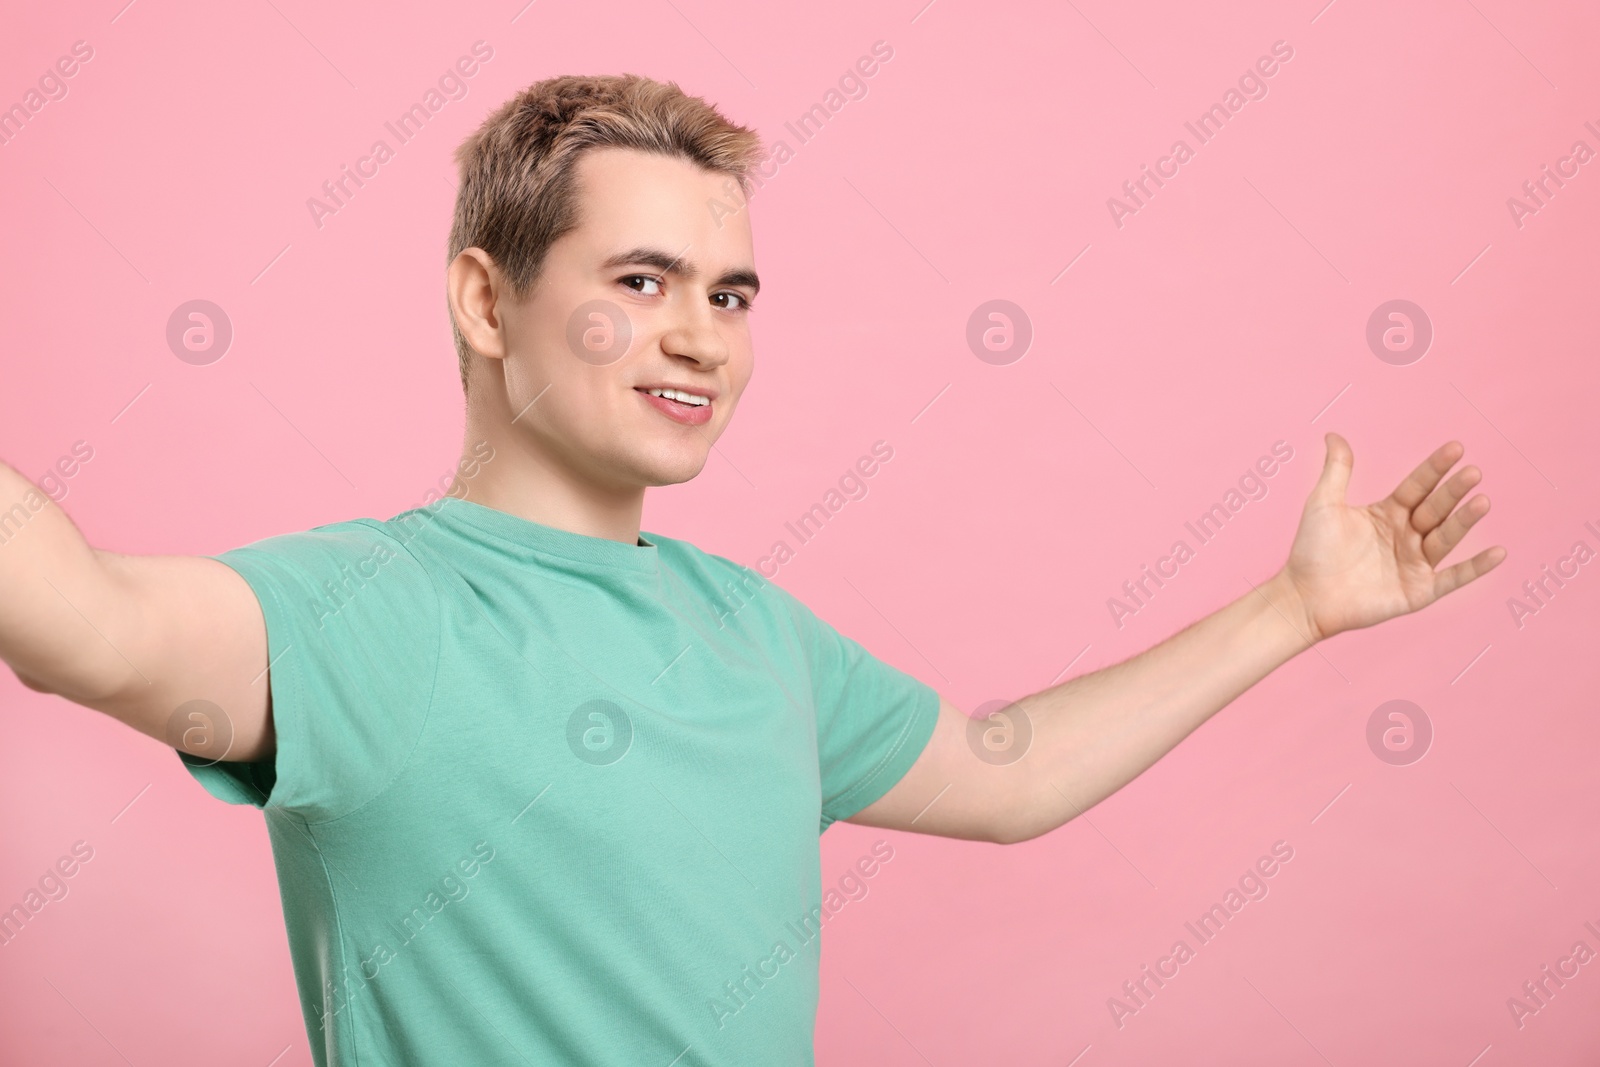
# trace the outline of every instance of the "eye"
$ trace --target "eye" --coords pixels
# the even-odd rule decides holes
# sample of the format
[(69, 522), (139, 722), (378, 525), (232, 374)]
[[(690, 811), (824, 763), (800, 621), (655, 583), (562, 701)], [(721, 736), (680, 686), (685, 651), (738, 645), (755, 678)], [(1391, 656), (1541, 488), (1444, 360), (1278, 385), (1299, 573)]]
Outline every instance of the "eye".
[(647, 291), (635, 288), (634, 291), (639, 292), (643, 295), (658, 295), (661, 279), (646, 275), (632, 275), (620, 279), (621, 283), (634, 289), (632, 283), (636, 281), (657, 286), (657, 291)]
[(717, 293), (712, 296), (713, 302), (719, 298), (730, 298), (738, 301), (738, 306), (730, 308), (726, 305), (718, 305), (726, 310), (745, 311), (753, 310), (753, 304), (740, 293), (727, 291)]

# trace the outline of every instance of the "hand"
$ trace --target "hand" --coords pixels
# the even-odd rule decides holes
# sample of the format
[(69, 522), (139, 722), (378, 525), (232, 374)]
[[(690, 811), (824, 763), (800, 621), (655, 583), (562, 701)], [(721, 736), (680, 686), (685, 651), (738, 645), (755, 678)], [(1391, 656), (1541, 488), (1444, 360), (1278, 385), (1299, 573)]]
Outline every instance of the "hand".
[(1481, 479), (1481, 470), (1469, 465), (1436, 490), (1442, 478), (1465, 452), (1459, 441), (1448, 441), (1411, 472), (1386, 499), (1361, 507), (1352, 507), (1344, 501), (1354, 457), (1349, 443), (1337, 433), (1327, 433), (1325, 466), (1305, 505), (1288, 560), (1279, 576), (1297, 596), (1313, 641), (1418, 610), (1493, 569), (1506, 557), (1505, 547), (1496, 545), (1436, 573), (1435, 567), (1489, 510), (1489, 499), (1480, 493), (1457, 510), (1456, 505)]

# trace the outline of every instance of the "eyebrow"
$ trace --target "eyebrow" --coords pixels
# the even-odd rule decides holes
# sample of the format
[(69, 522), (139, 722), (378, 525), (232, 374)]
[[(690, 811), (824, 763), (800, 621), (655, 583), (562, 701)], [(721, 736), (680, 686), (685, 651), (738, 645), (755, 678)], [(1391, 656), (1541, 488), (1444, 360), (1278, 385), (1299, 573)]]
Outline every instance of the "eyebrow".
[[(603, 270), (638, 264), (651, 266), (665, 273), (674, 274), (685, 279), (695, 279), (703, 273), (694, 262), (656, 248), (646, 247), (637, 247), (613, 255), (607, 258), (602, 265)], [(735, 285), (749, 287), (753, 293), (760, 293), (760, 282), (754, 270), (747, 268), (733, 268), (722, 273), (711, 283), (715, 286)]]

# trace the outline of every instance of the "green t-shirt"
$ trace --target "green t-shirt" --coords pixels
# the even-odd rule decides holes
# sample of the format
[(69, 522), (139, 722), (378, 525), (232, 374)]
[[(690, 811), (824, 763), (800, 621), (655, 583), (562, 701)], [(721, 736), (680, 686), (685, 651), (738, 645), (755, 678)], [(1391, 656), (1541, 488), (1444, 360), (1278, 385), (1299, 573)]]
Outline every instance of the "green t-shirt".
[(386, 521), (359, 519), (268, 539), (216, 556), (250, 582), (265, 614), (277, 752), (269, 761), (212, 763), (178, 752), (191, 772), (213, 796), (265, 809), (298, 989), (317, 1065), (601, 1064), (622, 1066), (812, 1064), (821, 925), (842, 902), (821, 895), (819, 833), (881, 797), (910, 767), (934, 731), (939, 695), (925, 683), (875, 658), (755, 571), (671, 538), (646, 533), (636, 545), (562, 531), (467, 501), (447, 498)]

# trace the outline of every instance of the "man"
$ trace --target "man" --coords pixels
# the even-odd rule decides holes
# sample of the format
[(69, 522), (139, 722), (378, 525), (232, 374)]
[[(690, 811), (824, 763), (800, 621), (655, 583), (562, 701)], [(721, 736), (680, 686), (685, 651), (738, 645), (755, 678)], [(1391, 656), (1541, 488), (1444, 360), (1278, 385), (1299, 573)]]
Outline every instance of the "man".
[(745, 190), (759, 139), (673, 85), (632, 77), (560, 77), (535, 84), (495, 112), (457, 152), (461, 175), (446, 283), (468, 409), (462, 459), (449, 495), (385, 521), (358, 519), (264, 540), (215, 558), (129, 557), (90, 548), (63, 513), (10, 468), (0, 468), (0, 506), (21, 519), (0, 529), (0, 655), (27, 685), (102, 711), (170, 744), (211, 794), (265, 810), (298, 985), (316, 1063), (810, 1064), (822, 906), (817, 835), (835, 820), (1006, 844), (1043, 834), (1120, 788), (1248, 687), (1315, 641), (1420, 608), (1498, 565), (1503, 548), (1434, 570), (1489, 507), (1472, 466), (1444, 479), (1463, 452), (1453, 441), (1426, 458), (1385, 501), (1360, 509), (1344, 503), (1352, 450), (1334, 433), (1285, 565), (1246, 595), (1139, 656), (1020, 700), (1005, 716), (1032, 731), (1025, 759), (986, 761), (968, 745), (969, 718), (922, 682), (879, 661), (752, 570), (640, 527), (645, 489), (692, 479), (732, 417), (754, 368), (749, 319), (758, 290), (748, 212), (724, 210), (729, 179)]

